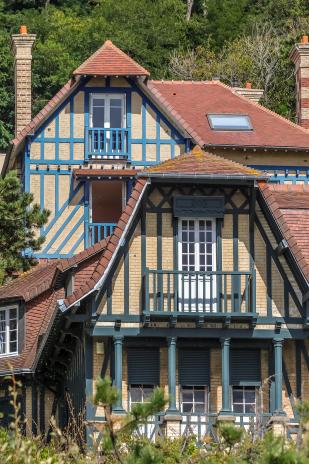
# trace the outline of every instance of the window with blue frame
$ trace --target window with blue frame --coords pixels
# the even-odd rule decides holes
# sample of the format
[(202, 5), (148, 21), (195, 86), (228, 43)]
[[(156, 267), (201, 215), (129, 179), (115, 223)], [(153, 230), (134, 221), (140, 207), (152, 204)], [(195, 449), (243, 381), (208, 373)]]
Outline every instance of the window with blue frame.
[(128, 140), (126, 125), (126, 98), (125, 94), (94, 93), (90, 95), (89, 133), (89, 154), (96, 155), (119, 155), (127, 153), (127, 138)]

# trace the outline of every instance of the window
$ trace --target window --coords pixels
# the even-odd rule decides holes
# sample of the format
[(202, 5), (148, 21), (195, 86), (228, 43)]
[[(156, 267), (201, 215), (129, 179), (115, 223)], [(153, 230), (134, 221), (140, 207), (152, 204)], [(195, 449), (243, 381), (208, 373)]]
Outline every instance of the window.
[(153, 392), (154, 386), (155, 385), (131, 384), (129, 388), (129, 393), (130, 409), (136, 404), (141, 403), (145, 403), (149, 402), (149, 399)]
[(92, 94), (91, 97), (90, 125), (90, 127), (95, 128), (116, 128), (120, 129), (125, 127), (125, 95), (117, 94)]
[(249, 131), (253, 129), (249, 115), (233, 114), (208, 114), (207, 116), (211, 129), (215, 130), (238, 131)]
[(216, 276), (211, 272), (215, 270), (216, 228), (216, 223), (214, 219), (184, 219), (179, 219), (178, 232), (179, 230), (178, 243), (179, 269), (181, 272), (179, 276), (179, 311), (216, 311)]
[(181, 270), (186, 271), (212, 271), (214, 266), (215, 238), (215, 220), (195, 219), (181, 219), (180, 222), (180, 241), (179, 239), (180, 246)]
[(238, 387), (233, 387), (233, 412), (242, 414), (255, 413), (256, 411), (256, 387), (240, 387), (236, 386)]
[(13, 354), (17, 353), (17, 338), (18, 311), (16, 307), (11, 307), (9, 308), (0, 309), (0, 356), (3, 355)]
[(207, 410), (207, 386), (183, 386), (181, 390), (181, 405), (183, 413), (198, 414), (206, 414)]

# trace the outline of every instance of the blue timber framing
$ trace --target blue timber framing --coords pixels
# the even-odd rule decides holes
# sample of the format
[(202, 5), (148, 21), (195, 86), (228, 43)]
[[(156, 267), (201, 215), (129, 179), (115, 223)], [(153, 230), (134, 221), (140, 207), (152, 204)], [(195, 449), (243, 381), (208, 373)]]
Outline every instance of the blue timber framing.
[(265, 165), (249, 165), (253, 168), (261, 171), (265, 171), (270, 174), (271, 174), (270, 181), (277, 183), (285, 183), (288, 181), (293, 184), (309, 184), (309, 167), (303, 166), (287, 166)]
[[(128, 132), (128, 159), (133, 165), (152, 165), (161, 162), (161, 153), (160, 146), (169, 145), (171, 149), (171, 158), (175, 157), (175, 148), (176, 144), (184, 145), (186, 152), (190, 147), (190, 141), (184, 138), (179, 132), (162, 113), (159, 108), (144, 94), (134, 81), (129, 80), (131, 87), (110, 87), (110, 79), (106, 80), (106, 87), (94, 87), (86, 86), (89, 78), (83, 80), (34, 133), (27, 140), (23, 162), (23, 174), (25, 191), (30, 191), (30, 179), (32, 175), (40, 175), (40, 207), (48, 206), (48, 201), (45, 197), (44, 179), (49, 175), (55, 176), (55, 192), (54, 197), (55, 213), (48, 230), (42, 228), (41, 234), (45, 235), (60, 217), (63, 211), (68, 205), (68, 201), (63, 205), (59, 204), (60, 175), (67, 175), (72, 179), (72, 169), (89, 162), (88, 151), (89, 103), (89, 97), (91, 93), (121, 93), (126, 95), (126, 117)], [(55, 252), (51, 252), (50, 242), (45, 244), (45, 248), (39, 253), (35, 253), (36, 258), (59, 258), (73, 255), (84, 239), (84, 247), (89, 246), (87, 220), (89, 220), (89, 209), (87, 203), (84, 209), (85, 232), (83, 237), (78, 237), (70, 250), (63, 253), (60, 246)], [(132, 119), (132, 92), (138, 93), (142, 100), (141, 116), (142, 120), (142, 138), (131, 138)], [(84, 96), (84, 137), (76, 137), (74, 133), (74, 97), (81, 92)], [(156, 120), (156, 131), (154, 139), (147, 138), (146, 121), (147, 109), (154, 111)], [(70, 113), (69, 123), (69, 132), (65, 138), (60, 129), (60, 113), (64, 108), (68, 108)], [(142, 145), (142, 161), (132, 161), (132, 147), (132, 143)], [(84, 144), (84, 160), (74, 159), (74, 143)], [(40, 159), (30, 159), (30, 149), (33, 142), (40, 143)], [(54, 159), (46, 159), (45, 152), (45, 143), (52, 143), (55, 147), (55, 154)], [(156, 144), (156, 161), (148, 161), (146, 146)], [(69, 159), (60, 159), (59, 148), (60, 143), (69, 145)], [(167, 139), (161, 137), (161, 122), (165, 124), (171, 136)], [(55, 124), (55, 133), (49, 137), (46, 129), (53, 120)], [(85, 187), (85, 197), (83, 201), (87, 202), (87, 192)], [(67, 234), (66, 241), (70, 238), (72, 234)], [(50, 240), (55, 241), (55, 237)]]

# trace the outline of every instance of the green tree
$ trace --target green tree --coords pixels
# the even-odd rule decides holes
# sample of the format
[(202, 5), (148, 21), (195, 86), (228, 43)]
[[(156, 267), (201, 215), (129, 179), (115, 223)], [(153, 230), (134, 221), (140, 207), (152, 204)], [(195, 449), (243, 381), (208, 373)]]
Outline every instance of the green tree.
[(0, 282), (1, 284), (12, 275), (15, 271), (24, 271), (28, 269), (34, 264), (34, 260), (31, 256), (27, 256), (26, 250), (30, 250), (35, 251), (39, 250), (45, 238), (36, 235), (38, 229), (44, 225), (47, 221), (49, 214), (47, 210), (41, 211), (39, 205), (33, 203), (33, 194), (22, 192), (19, 180), (15, 172), (11, 170), (6, 177), (0, 179)]

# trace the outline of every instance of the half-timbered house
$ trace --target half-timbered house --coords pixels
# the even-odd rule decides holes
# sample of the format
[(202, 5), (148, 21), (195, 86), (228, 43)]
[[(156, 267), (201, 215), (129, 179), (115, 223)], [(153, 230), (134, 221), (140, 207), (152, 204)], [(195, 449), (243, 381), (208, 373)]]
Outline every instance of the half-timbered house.
[[(309, 212), (308, 159), (309, 141), (304, 98), (299, 98), (299, 126), (256, 103), (262, 92), (249, 88), (231, 88), (217, 81), (201, 82), (151, 81), (147, 70), (108, 41), (76, 70), (70, 80), (31, 121), (31, 52), (35, 37), (23, 28), (12, 39), (15, 56), (16, 114), (16, 135), (4, 163), (3, 176), (10, 169), (18, 169), (25, 190), (33, 193), (35, 201), (52, 211), (49, 222), (41, 232), (45, 237), (36, 268), (0, 289), (0, 373), (3, 378), (0, 403), (7, 422), (10, 407), (5, 376), (11, 369), (23, 382), (19, 397), (29, 432), (48, 432), (50, 416), (55, 415), (62, 427), (68, 422), (68, 397), (77, 417), (85, 416), (88, 441), (98, 423), (104, 421), (103, 411), (94, 408), (91, 401), (97, 376), (109, 375), (121, 394), (113, 412), (121, 415), (137, 402), (145, 401), (155, 386), (163, 387), (170, 398), (167, 410), (151, 420), (147, 430), (151, 436), (161, 433), (180, 435), (192, 431), (199, 436), (213, 432), (215, 422), (222, 420), (245, 425), (254, 420), (263, 430), (270, 426), (292, 434), (297, 428), (296, 398), (308, 399), (309, 258), (308, 253)], [(304, 57), (309, 46), (303, 38), (303, 43), (296, 45), (292, 54), (297, 66), (301, 94), (306, 83), (301, 77), (307, 67)]]

